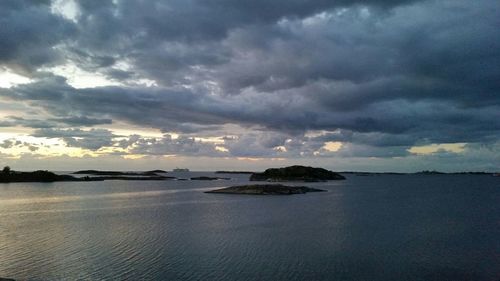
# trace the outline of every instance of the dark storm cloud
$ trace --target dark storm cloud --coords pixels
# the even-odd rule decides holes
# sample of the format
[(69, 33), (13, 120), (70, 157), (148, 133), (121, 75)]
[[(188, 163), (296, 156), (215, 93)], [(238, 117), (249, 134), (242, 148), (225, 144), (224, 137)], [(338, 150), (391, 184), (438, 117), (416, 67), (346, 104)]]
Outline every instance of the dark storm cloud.
[(226, 138), (224, 141), (224, 147), (228, 149), (232, 156), (243, 157), (278, 157), (279, 152), (276, 147), (285, 145), (286, 140), (291, 137), (281, 133), (262, 132), (260, 133), (251, 133), (231, 138)]
[(29, 119), (17, 116), (7, 116), (5, 121), (0, 122), (0, 127), (14, 127), (19, 126), (29, 128), (44, 128), (65, 127), (69, 126), (74, 127), (90, 127), (96, 125), (111, 124), (113, 120), (109, 119), (90, 118), (83, 116), (71, 116), (60, 118), (45, 118), (46, 120), (33, 119)]
[(93, 150), (97, 150), (103, 147), (113, 146), (113, 138), (120, 136), (114, 135), (111, 131), (104, 129), (91, 129), (86, 131), (79, 129), (50, 129), (38, 129), (31, 135), (35, 137), (50, 138), (48, 139), (55, 138), (62, 139), (68, 146), (73, 147), (78, 147)]
[[(92, 117), (88, 121), (106, 121), (112, 118), (102, 118), (107, 116), (132, 123), (167, 130), (175, 130), (185, 128), (190, 132), (198, 125), (208, 125), (226, 123), (225, 119), (215, 112), (207, 112), (217, 105), (217, 101), (201, 93), (196, 93), (183, 89), (174, 90), (170, 89), (114, 87), (89, 88), (85, 89), (76, 89), (68, 85), (63, 78), (54, 76), (35, 83), (19, 86), (13, 89), (0, 89), (0, 95), (17, 100), (24, 100), (38, 107), (42, 107), (58, 116), (83, 116), (87, 115), (100, 116), (100, 118)], [(191, 126), (188, 124), (196, 124)]]
[(245, 30), (254, 26), (262, 26), (261, 31), (267, 34), (274, 28), (277, 22), (285, 18), (300, 19), (314, 14), (339, 8), (360, 5), (387, 8), (410, 3), (415, 1), (323, 1), (236, 1), (232, 0), (216, 1), (187, 1), (179, 0), (166, 2), (158, 1), (143, 2), (139, 1), (78, 1), (81, 11), (78, 21), (80, 36), (71, 50), (80, 55), (85, 52), (87, 59), (111, 56), (125, 58), (134, 63), (137, 71), (166, 84), (182, 83), (185, 78), (185, 71), (189, 71), (191, 66), (200, 65), (208, 66), (224, 64), (231, 60), (230, 48), (220, 43), (234, 30)]
[[(469, 10), (459, 10), (468, 6), (458, 0), (452, 4), (424, 4), (398, 9), (389, 15), (382, 15), (373, 11), (365, 13), (361, 10), (352, 9), (340, 15), (313, 18), (309, 23), (291, 20), (283, 22), (278, 28), (282, 36), (273, 36), (269, 29), (253, 31), (249, 29), (235, 30), (228, 38), (228, 45), (244, 55), (221, 67), (219, 75), (226, 86), (234, 92), (238, 92), (241, 88), (254, 87), (261, 91), (303, 87), (311, 96), (329, 104), (334, 110), (355, 110), (360, 106), (380, 100), (399, 98), (418, 99), (426, 98), (456, 99), (471, 105), (490, 102), (496, 98), (495, 91), (499, 85), (498, 79), (493, 78), (499, 71), (498, 40), (499, 30), (493, 26), (500, 23), (496, 15), (499, 5), (486, 1), (481, 5), (472, 5)], [(475, 14), (481, 14), (481, 19), (476, 18)]]
[[(153, 88), (147, 89), (136, 89), (116, 87), (109, 87), (86, 89), (75, 89), (54, 76), (52, 82), (45, 81), (0, 91), (1, 96), (32, 102), (57, 116), (80, 116), (85, 113), (89, 116), (101, 116), (101, 118), (87, 117), (87, 119), (74, 121), (85, 121), (90, 125), (116, 119), (142, 126), (187, 133), (193, 133), (209, 129), (217, 130), (220, 126), (228, 123), (245, 124), (249, 126), (261, 126), (277, 131), (282, 131), (284, 135), (267, 140), (263, 147), (277, 146), (285, 140), (285, 135), (293, 136), (309, 129), (329, 130), (342, 129), (350, 131), (352, 135), (337, 136), (333, 134), (322, 137), (324, 141), (347, 141), (378, 146), (401, 145), (411, 145), (420, 142), (494, 141), (498, 136), (499, 124), (490, 118), (498, 114), (497, 107), (471, 108), (463, 108), (452, 104), (433, 102), (410, 103), (399, 100), (370, 105), (363, 110), (347, 112), (336, 112), (297, 97), (282, 95), (272, 96), (267, 98), (263, 95), (247, 96), (243, 103), (240, 96), (222, 98), (188, 91)], [(74, 117), (67, 117), (65, 121), (71, 121)], [(265, 132), (261, 132), (261, 139), (265, 137)], [(242, 148), (250, 146), (242, 144)]]
[(55, 126), (55, 124), (47, 121), (46, 120), (28, 119), (16, 116), (8, 116), (5, 118), (7, 121), (2, 122), (0, 126), (7, 127), (12, 127), (19, 126), (31, 128), (50, 128)]
[[(117, 38), (123, 39), (121, 32), (130, 32), (129, 36), (136, 36), (139, 40), (143, 35), (156, 41), (161, 39), (174, 40), (215, 40), (224, 38), (229, 30), (237, 27), (260, 23), (272, 24), (285, 17), (302, 18), (320, 12), (340, 7), (345, 7), (360, 4), (384, 7), (390, 7), (412, 2), (408, 0), (381, 0), (349, 1), (345, 0), (337, 1), (323, 0), (313, 1), (291, 0), (268, 1), (264, 0), (255, 1), (215, 0), (195, 0), (187, 1), (181, 0), (167, 1), (154, 1), (146, 2), (130, 0), (116, 1), (93, 1), (83, 0), (78, 2), (82, 12), (78, 22), (83, 25), (85, 31), (95, 31), (94, 36), (90, 36), (90, 44), (102, 45), (104, 43), (108, 43)], [(130, 23), (124, 26), (124, 22)]]
[(192, 137), (181, 136), (177, 138), (173, 138), (171, 135), (167, 134), (160, 138), (139, 138), (134, 144), (130, 152), (135, 154), (156, 155), (175, 155), (198, 156), (229, 156), (225, 154), (216, 150), (214, 144), (198, 141)]
[(90, 126), (107, 124), (111, 124), (112, 120), (108, 118), (89, 118), (85, 116), (68, 116), (70, 117), (48, 119), (50, 120), (61, 123), (63, 123), (69, 126)]
[[(249, 132), (225, 139), (224, 144), (232, 156), (301, 156), (306, 155), (358, 157), (370, 156), (383, 157), (405, 156), (412, 145), (466, 142), (486, 145), (496, 143), (500, 136), (500, 39), (500, 4), (493, 0), (473, 1), (280, 1), (181, 0), (177, 1), (78, 1), (77, 24), (50, 13), (50, 5), (8, 1), (1, 3), (4, 17), (0, 19), (9, 29), (0, 28), (0, 64), (14, 64), (33, 70), (39, 66), (56, 62), (59, 56), (88, 71), (100, 73), (125, 86), (101, 87), (77, 89), (69, 85), (65, 78), (37, 71), (34, 82), (9, 89), (0, 89), (0, 96), (42, 109), (51, 115), (39, 122), (61, 126), (84, 126), (105, 125), (119, 121), (162, 131), (191, 134), (179, 139), (168, 137), (149, 143), (141, 139), (124, 141), (118, 144), (98, 131), (85, 131), (102, 136), (90, 141), (92, 149), (113, 145), (124, 146), (134, 144), (137, 154), (174, 154), (176, 149), (188, 155), (221, 155), (213, 146), (199, 143), (192, 137), (198, 135), (224, 136), (224, 126), (235, 123)], [(327, 151), (322, 148), (325, 141), (338, 141), (347, 143), (338, 152)], [(38, 128), (24, 119), (0, 121), (0, 126), (18, 125)], [(84, 146), (78, 136), (60, 136), (71, 146)], [(136, 83), (141, 78), (153, 80), (155, 87), (146, 87)], [(326, 131), (315, 138), (306, 136), (308, 131)], [(46, 30), (50, 31), (45, 38), (41, 34)]]
[(53, 63), (62, 57), (53, 47), (76, 34), (76, 29), (72, 23), (62, 18), (51, 13), (50, 6), (50, 1), (27, 1), (7, 0), (5, 1), (0, 1), (0, 64), (5, 64), (15, 71), (30, 72), (43, 65)]

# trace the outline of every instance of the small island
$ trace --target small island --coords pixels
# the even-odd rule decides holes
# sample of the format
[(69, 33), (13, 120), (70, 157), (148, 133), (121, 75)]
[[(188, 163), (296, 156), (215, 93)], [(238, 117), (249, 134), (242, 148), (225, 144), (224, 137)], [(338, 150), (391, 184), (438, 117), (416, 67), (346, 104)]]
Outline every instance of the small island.
[(207, 193), (234, 194), (255, 195), (285, 195), (300, 194), (304, 194), (308, 192), (325, 192), (326, 190), (317, 189), (304, 186), (289, 186), (278, 184), (263, 184), (261, 185), (251, 185), (233, 186), (225, 188), (208, 191), (204, 192)]
[(219, 174), (252, 174), (255, 172), (247, 171), (229, 171), (219, 170), (221, 171), (217, 171), (214, 173)]
[(39, 170), (31, 172), (20, 172), (11, 170), (9, 166), (5, 166), (0, 173), (0, 183), (21, 182), (45, 182), (68, 181), (80, 181), (80, 179), (74, 177), (69, 175), (58, 175), (54, 173), (47, 171), (43, 170)]
[(131, 172), (111, 171), (110, 171), (88, 170), (82, 170), (72, 173), (75, 174), (84, 174), (88, 175), (109, 176), (157, 176), (158, 173), (167, 173), (166, 171), (162, 170), (156, 170), (141, 172)]
[(250, 177), (250, 181), (270, 181), (274, 182), (279, 181), (294, 181), (315, 182), (333, 180), (345, 180), (345, 177), (338, 173), (334, 172), (321, 168), (316, 168), (312, 167), (295, 165), (283, 168), (272, 168), (268, 169), (261, 173), (253, 173)]
[(230, 178), (216, 177), (200, 176), (198, 177), (192, 177), (189, 179), (194, 180), (208, 181), (219, 180), (230, 180)]

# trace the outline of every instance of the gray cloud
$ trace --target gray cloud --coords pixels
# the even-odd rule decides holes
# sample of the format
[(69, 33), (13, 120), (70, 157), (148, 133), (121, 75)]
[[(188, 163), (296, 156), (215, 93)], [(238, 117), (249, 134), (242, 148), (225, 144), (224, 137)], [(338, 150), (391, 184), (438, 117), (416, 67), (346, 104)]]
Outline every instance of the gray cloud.
[(215, 149), (215, 145), (212, 143), (203, 142), (195, 140), (193, 137), (180, 136), (174, 139), (171, 135), (167, 134), (160, 138), (140, 138), (132, 146), (131, 152), (135, 154), (160, 155), (176, 155), (199, 156), (224, 156), (225, 154)]
[[(68, 145), (96, 149), (106, 146), (130, 147), (139, 154), (227, 155), (215, 150), (214, 145), (196, 141), (193, 137), (232, 135), (224, 129), (232, 124), (243, 130), (224, 140), (229, 155), (245, 157), (300, 157), (304, 156), (375, 157), (406, 157), (412, 145), (466, 142), (472, 145), (492, 145), (500, 138), (500, 83), (499, 3), (493, 0), (467, 1), (251, 1), (195, 1), (119, 1), (78, 1), (79, 11), (76, 24), (50, 13), (50, 5), (22, 1), (1, 3), (2, 22), (11, 28), (0, 31), (0, 64), (31, 70), (35, 82), (8, 89), (0, 89), (0, 96), (44, 111), (45, 118), (13, 118), (0, 122), (0, 127), (17, 125), (35, 128), (61, 127), (53, 130), (37, 130), (34, 135), (62, 138)], [(125, 86), (101, 87), (77, 89), (69, 85), (64, 78), (49, 73), (35, 72), (40, 66), (55, 64), (62, 58), (88, 71), (97, 72)], [(159, 130), (167, 135), (159, 140), (134, 137), (118, 142), (111, 133), (97, 130), (60, 129), (101, 125), (112, 126), (116, 121)], [(325, 141), (340, 141), (346, 144), (337, 153), (322, 150)], [(146, 87), (136, 83), (139, 78), (154, 80), (158, 86)], [(305, 136), (311, 131), (326, 131), (315, 138)], [(169, 136), (170, 132), (182, 133), (178, 140)], [(128, 68), (121, 69), (119, 64), (128, 64)]]
[(0, 122), (0, 127), (11, 127), (20, 126), (29, 128), (33, 128), (37, 129), (42, 128), (67, 127), (67, 126), (76, 127), (90, 127), (96, 125), (109, 124), (113, 123), (111, 119), (94, 118), (90, 118), (85, 116), (74, 116), (68, 115), (67, 117), (55, 118), (49, 118), (45, 116), (40, 117), (44, 120), (36, 119), (30, 119), (22, 117), (16, 116), (9, 116), (5, 117), (6, 120)]
[(103, 147), (113, 146), (113, 138), (120, 136), (114, 135), (111, 131), (104, 129), (91, 129), (86, 131), (79, 129), (38, 129), (31, 135), (35, 137), (50, 138), (58, 138), (63, 140), (68, 146), (73, 147), (78, 147), (93, 150), (97, 150)]
[(7, 116), (6, 119), (7, 121), (2, 122), (0, 126), (6, 127), (10, 127), (19, 126), (31, 128), (50, 128), (55, 126), (55, 124), (47, 121), (45, 120), (31, 119), (27, 119), (22, 117), (14, 116)]
[(7, 64), (11, 69), (25, 73), (33, 71), (38, 67), (48, 64), (54, 63), (62, 57), (53, 47), (76, 34), (76, 28), (72, 23), (58, 16), (51, 13), (50, 8), (49, 1), (14, 1), (8, 0), (0, 2), (0, 40), (0, 64)]
[(91, 118), (84, 116), (68, 116), (70, 117), (57, 118), (49, 119), (49, 120), (61, 123), (63, 123), (69, 126), (90, 126), (106, 124), (111, 124), (112, 120), (108, 118)]
[(8, 140), (4, 140), (1, 144), (0, 142), (0, 147), (5, 148), (10, 148), (12, 147), (21, 145), (22, 143), (23, 142), (12, 139), (6, 139)]
[(21, 148), (26, 147), (29, 151), (34, 152), (38, 150), (39, 150), (40, 146), (37, 144), (30, 143), (26, 142), (23, 142), (19, 140), (13, 139), (7, 139), (0, 142), (0, 148), (6, 149), (17, 148)]

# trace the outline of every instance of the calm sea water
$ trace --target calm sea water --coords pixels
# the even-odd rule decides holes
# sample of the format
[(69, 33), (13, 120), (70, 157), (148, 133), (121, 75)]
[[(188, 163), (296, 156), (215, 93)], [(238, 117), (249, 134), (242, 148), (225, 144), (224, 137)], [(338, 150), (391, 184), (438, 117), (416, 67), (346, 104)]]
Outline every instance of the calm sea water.
[(234, 179), (227, 181), (127, 181), (0, 184), (0, 276), (25, 280), (310, 280), (500, 280), (500, 178), (488, 176), (450, 175), (420, 175), (348, 176), (348, 180), (307, 185), (329, 190), (328, 192), (289, 196), (257, 196), (206, 194), (202, 192), (214, 188), (247, 182), (247, 175), (227, 175)]

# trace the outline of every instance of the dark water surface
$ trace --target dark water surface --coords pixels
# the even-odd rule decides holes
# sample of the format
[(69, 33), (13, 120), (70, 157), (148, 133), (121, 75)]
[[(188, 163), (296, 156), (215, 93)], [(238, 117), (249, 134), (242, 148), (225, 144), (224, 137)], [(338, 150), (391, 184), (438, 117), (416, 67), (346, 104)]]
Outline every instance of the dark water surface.
[(500, 178), (491, 176), (451, 175), (420, 175), (348, 176), (348, 180), (307, 185), (325, 189), (330, 192), (288, 196), (258, 196), (207, 194), (202, 192), (213, 188), (247, 182), (248, 175), (228, 175), (232, 181), (127, 181), (0, 184), (0, 276), (19, 279), (44, 280), (363, 280), (500, 280)]

